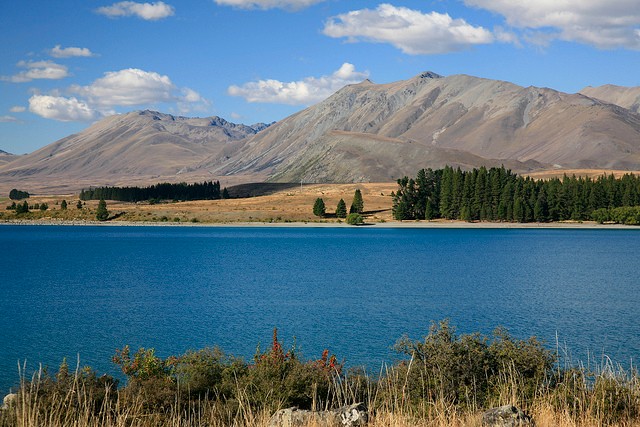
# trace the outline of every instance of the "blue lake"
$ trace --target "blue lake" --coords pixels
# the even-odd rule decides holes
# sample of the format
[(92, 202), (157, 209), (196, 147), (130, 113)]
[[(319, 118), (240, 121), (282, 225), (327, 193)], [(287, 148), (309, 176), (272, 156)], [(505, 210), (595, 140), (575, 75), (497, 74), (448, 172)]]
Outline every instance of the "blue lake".
[(318, 358), (325, 347), (352, 366), (365, 365), (375, 371), (395, 357), (391, 347), (404, 334), (418, 339), (427, 333), (431, 321), (449, 318), (461, 333), (479, 331), (487, 334), (501, 324), (519, 339), (536, 335), (555, 348), (556, 337), (571, 350), (574, 358), (586, 361), (587, 356), (601, 360), (603, 353), (626, 366), (640, 357), (640, 284), (639, 277), (640, 230), (442, 229), (311, 228), (139, 227), (0, 226), (0, 392), (5, 392), (18, 381), (18, 361), (25, 362), (32, 371), (40, 362), (55, 370), (65, 356), (73, 366), (79, 354), (81, 363), (110, 374), (119, 373), (109, 360), (115, 349), (128, 344), (133, 348), (153, 346), (162, 357), (217, 344), (227, 352), (250, 359), (259, 343), (268, 347), (274, 326), (287, 347), (295, 338), (304, 358)]

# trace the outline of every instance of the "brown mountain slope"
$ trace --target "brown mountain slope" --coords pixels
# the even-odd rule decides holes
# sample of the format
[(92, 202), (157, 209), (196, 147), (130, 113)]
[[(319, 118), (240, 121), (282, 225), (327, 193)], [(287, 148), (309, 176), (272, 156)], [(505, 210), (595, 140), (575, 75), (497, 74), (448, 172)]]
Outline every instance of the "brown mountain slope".
[[(551, 165), (566, 168), (599, 167), (603, 168), (636, 169), (640, 168), (640, 115), (581, 95), (569, 95), (549, 89), (525, 88), (509, 83), (460, 75), (442, 78), (432, 73), (424, 73), (409, 80), (379, 85), (367, 81), (346, 87), (324, 101), (285, 119), (250, 139), (232, 159), (211, 158), (200, 165), (214, 174), (233, 174), (257, 171), (271, 175), (273, 180), (304, 179), (308, 176), (338, 181), (348, 176), (353, 180), (375, 181), (393, 176), (415, 173), (416, 167), (439, 167), (443, 162), (466, 164), (470, 166), (503, 162), (519, 172)], [(346, 158), (353, 161), (341, 164)]]
[[(81, 132), (58, 141), (33, 153), (0, 165), (0, 192), (14, 187), (33, 192), (65, 192), (98, 185), (146, 185), (163, 181), (199, 181), (205, 179), (224, 179), (224, 185), (267, 180), (281, 182), (343, 182), (386, 181), (413, 174), (422, 167), (440, 168), (446, 164), (468, 168), (503, 164), (517, 172), (528, 172), (554, 168), (640, 170), (640, 114), (623, 107), (580, 94), (567, 94), (544, 88), (522, 87), (510, 83), (460, 75), (443, 77), (427, 72), (407, 80), (381, 85), (368, 81), (345, 87), (324, 101), (289, 117), (265, 129), (265, 125), (247, 126), (230, 123), (217, 117), (194, 119), (146, 111), (109, 117)], [(618, 102), (627, 106), (632, 96), (625, 93)]]
[(108, 117), (79, 133), (62, 139), (39, 150), (16, 159), (0, 168), (0, 182), (19, 181), (28, 187), (45, 190), (49, 188), (75, 190), (92, 185), (112, 185), (133, 182), (155, 183), (161, 180), (179, 180), (182, 174), (188, 174), (188, 166), (210, 155), (223, 156), (233, 153), (238, 147), (238, 142), (247, 136), (255, 134), (261, 125), (254, 127), (233, 124), (217, 117), (201, 118), (185, 118), (149, 111), (143, 111)]
[(604, 85), (597, 87), (587, 87), (581, 90), (580, 93), (593, 98), (601, 100), (608, 103), (614, 104), (633, 111), (640, 114), (640, 87), (627, 87), (612, 85)]
[(9, 153), (8, 153), (2, 150), (0, 150), (0, 166), (4, 165), (18, 158), (19, 157), (13, 154)]

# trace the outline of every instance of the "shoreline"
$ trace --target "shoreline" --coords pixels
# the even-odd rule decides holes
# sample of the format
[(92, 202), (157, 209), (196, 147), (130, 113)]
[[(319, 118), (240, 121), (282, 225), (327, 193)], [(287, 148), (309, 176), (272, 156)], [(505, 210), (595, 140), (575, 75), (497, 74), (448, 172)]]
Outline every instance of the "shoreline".
[(452, 220), (418, 221), (394, 221), (366, 223), (358, 226), (350, 225), (344, 222), (315, 222), (305, 221), (283, 222), (222, 222), (202, 223), (178, 222), (128, 221), (80, 221), (20, 220), (18, 221), (0, 221), (0, 226), (12, 225), (17, 226), (89, 226), (112, 227), (196, 227), (229, 228), (237, 227), (242, 228), (366, 228), (389, 229), (560, 229), (611, 230), (640, 230), (638, 226), (619, 224), (600, 224), (592, 221), (580, 222), (521, 223), (501, 222), (471, 222)]

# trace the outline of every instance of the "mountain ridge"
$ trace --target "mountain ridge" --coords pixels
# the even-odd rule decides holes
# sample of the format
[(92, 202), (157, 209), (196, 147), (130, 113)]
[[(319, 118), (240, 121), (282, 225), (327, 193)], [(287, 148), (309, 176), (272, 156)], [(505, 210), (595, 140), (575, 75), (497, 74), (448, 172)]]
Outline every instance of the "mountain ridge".
[[(352, 132), (360, 143), (369, 136), (370, 144), (378, 145), (379, 137), (390, 138), (401, 144), (418, 144), (423, 148), (410, 150), (412, 158), (422, 157), (422, 167), (439, 167), (442, 151), (433, 156), (434, 150), (456, 150), (480, 158), (485, 163), (510, 162), (516, 171), (530, 171), (532, 162), (538, 168), (551, 167), (640, 169), (640, 116), (628, 110), (579, 94), (566, 94), (549, 88), (521, 87), (509, 82), (459, 75), (441, 77), (434, 73), (425, 72), (407, 80), (383, 84), (348, 85), (325, 100), (278, 122), (268, 129), (249, 139), (235, 157), (224, 163), (204, 162), (200, 165), (215, 174), (231, 175), (257, 169), (276, 179), (324, 179), (332, 174), (322, 172), (328, 165), (320, 160), (332, 150), (352, 151), (344, 133), (337, 138), (337, 132)], [(377, 170), (361, 172), (361, 179), (372, 181), (390, 179), (389, 175)], [(396, 148), (379, 153), (382, 157), (397, 155)], [(355, 179), (352, 175), (334, 174), (335, 179)], [(412, 171), (404, 169), (403, 174), (411, 175)]]
[(272, 124), (241, 125), (229, 122), (220, 117), (190, 118), (146, 110), (108, 117), (81, 132), (62, 139), (34, 152), (0, 165), (0, 183), (20, 181), (43, 188), (76, 190), (87, 186), (217, 179), (235, 183), (269, 180), (275, 182), (344, 182), (391, 181), (425, 167), (440, 168), (447, 164), (467, 169), (480, 166), (505, 166), (519, 173), (563, 168), (578, 169), (586, 168), (640, 170), (640, 114), (629, 107), (634, 92), (602, 87), (592, 96), (582, 93), (568, 94), (550, 88), (524, 87), (506, 81), (486, 79), (462, 74), (445, 76), (426, 71), (405, 80), (381, 84), (368, 80), (344, 87), (323, 101)]

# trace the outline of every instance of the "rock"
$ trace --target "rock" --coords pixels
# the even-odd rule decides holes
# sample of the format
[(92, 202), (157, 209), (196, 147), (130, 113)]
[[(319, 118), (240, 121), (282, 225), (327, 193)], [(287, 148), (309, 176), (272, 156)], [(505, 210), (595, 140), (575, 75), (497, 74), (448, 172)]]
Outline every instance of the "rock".
[(482, 426), (489, 427), (505, 427), (528, 426), (535, 426), (535, 424), (531, 417), (526, 414), (520, 409), (512, 405), (507, 405), (499, 407), (493, 408), (484, 413), (482, 419)]
[(316, 411), (300, 410), (297, 408), (288, 408), (277, 411), (271, 418), (268, 425), (270, 427), (301, 427), (311, 425), (326, 427), (336, 427), (341, 426), (348, 427), (363, 426), (367, 424), (368, 420), (368, 413), (361, 403), (351, 405), (342, 407), (334, 410), (324, 411)]
[(11, 393), (7, 395), (6, 395), (3, 400), (3, 404), (1, 408), (0, 409), (5, 410), (9, 409), (11, 406), (15, 405), (15, 404), (17, 400), (17, 394), (15, 393)]

